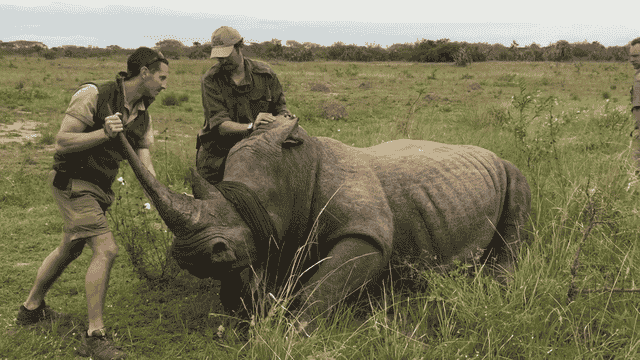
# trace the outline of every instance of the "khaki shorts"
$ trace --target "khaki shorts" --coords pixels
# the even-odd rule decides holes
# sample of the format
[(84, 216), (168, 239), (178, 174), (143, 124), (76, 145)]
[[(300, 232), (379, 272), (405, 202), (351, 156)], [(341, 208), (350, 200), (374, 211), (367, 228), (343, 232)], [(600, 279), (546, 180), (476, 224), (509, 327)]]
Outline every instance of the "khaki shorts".
[(82, 239), (104, 234), (110, 231), (106, 215), (106, 211), (114, 200), (114, 195), (112, 192), (106, 193), (98, 186), (90, 182), (76, 179), (71, 179), (65, 191), (61, 190), (53, 186), (53, 180), (57, 171), (53, 170), (49, 174), (49, 183), (52, 190), (53, 196), (58, 206), (64, 222), (64, 232), (70, 235), (70, 240)]

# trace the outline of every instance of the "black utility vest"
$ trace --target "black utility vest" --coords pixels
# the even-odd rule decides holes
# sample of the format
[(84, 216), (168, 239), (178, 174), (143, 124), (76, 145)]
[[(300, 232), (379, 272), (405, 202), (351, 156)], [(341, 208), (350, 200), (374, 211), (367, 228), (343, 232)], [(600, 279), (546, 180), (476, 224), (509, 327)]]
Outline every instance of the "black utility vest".
[[(117, 175), (119, 167), (119, 162), (123, 160), (123, 149), (117, 137), (84, 151), (62, 154), (55, 152), (53, 170), (64, 173), (70, 178), (81, 179), (98, 185), (106, 192), (110, 191), (111, 186)], [(98, 99), (96, 113), (93, 118), (94, 126), (87, 126), (83, 132), (87, 133), (103, 129), (105, 118), (118, 112), (125, 113), (124, 96), (122, 89), (123, 76), (126, 73), (119, 73), (114, 81), (88, 82), (81, 85), (94, 84), (98, 89)], [(149, 124), (148, 109), (153, 100), (148, 98), (143, 98), (144, 104), (147, 110), (138, 112), (137, 118), (126, 125), (124, 133), (134, 149), (141, 139), (132, 131), (127, 131), (129, 125), (142, 123)]]

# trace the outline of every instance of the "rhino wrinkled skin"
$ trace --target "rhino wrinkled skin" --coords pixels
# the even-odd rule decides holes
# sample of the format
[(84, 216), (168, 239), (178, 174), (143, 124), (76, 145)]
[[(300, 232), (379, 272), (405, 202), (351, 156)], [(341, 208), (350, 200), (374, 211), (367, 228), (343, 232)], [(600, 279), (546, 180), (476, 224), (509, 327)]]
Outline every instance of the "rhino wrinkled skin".
[[(269, 129), (259, 129), (232, 148), (227, 159), (223, 180), (242, 182), (255, 191), (277, 229), (280, 239), (255, 239), (232, 205), (213, 187), (192, 170), (194, 198), (173, 192), (148, 173), (130, 150), (128, 157), (137, 176), (175, 237), (174, 244), (184, 249), (173, 254), (180, 266), (198, 277), (211, 277), (222, 281), (220, 296), (226, 308), (238, 308), (250, 290), (248, 273), (263, 271), (267, 273), (267, 291), (275, 293), (290, 277), (293, 265), (300, 263), (298, 273), (306, 270), (297, 283), (300, 312), (306, 320), (322, 313), (394, 264), (416, 261), (428, 266), (443, 267), (455, 260), (466, 261), (480, 260), (495, 269), (498, 277), (508, 275), (514, 268), (519, 245), (526, 240), (525, 224), (530, 212), (530, 189), (524, 176), (516, 167), (487, 150), (473, 146), (449, 145), (421, 140), (396, 140), (367, 148), (350, 147), (330, 138), (310, 137), (298, 124), (297, 119), (278, 118)], [(269, 253), (256, 251), (255, 241), (269, 242)], [(198, 251), (184, 251), (196, 243), (201, 245)]]

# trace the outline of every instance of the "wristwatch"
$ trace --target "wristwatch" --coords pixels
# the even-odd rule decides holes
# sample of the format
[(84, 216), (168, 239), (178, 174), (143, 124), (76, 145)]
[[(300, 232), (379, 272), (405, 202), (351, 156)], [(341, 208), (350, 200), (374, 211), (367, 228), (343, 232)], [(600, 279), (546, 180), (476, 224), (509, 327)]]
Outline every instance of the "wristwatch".
[(254, 124), (252, 123), (250, 123), (247, 128), (248, 131), (252, 131), (253, 127)]

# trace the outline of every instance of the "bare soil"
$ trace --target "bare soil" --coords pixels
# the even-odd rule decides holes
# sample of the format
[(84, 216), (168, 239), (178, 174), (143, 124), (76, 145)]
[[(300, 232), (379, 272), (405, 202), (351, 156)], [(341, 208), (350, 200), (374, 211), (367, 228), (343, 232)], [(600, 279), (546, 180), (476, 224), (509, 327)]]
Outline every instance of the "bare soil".
[(12, 142), (18, 142), (23, 143), (27, 141), (33, 141), (36, 137), (42, 136), (36, 130), (40, 123), (34, 121), (26, 120), (22, 120), (20, 121), (16, 121), (10, 125), (4, 124), (0, 124), (0, 144)]

